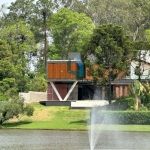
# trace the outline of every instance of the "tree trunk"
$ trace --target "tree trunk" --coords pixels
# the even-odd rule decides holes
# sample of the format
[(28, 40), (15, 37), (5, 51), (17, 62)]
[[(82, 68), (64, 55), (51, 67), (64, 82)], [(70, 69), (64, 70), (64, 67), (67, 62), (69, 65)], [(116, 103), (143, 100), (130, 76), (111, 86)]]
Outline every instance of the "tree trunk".
[(135, 97), (134, 104), (134, 110), (137, 111), (139, 107), (139, 98), (137, 97)]
[(46, 71), (47, 61), (47, 35), (46, 30), (47, 32), (46, 21), (46, 12), (43, 11), (44, 27), (44, 61), (45, 69)]
[(1, 119), (0, 121), (0, 125), (2, 125), (4, 123), (5, 119)]
[(0, 124), (1, 126), (3, 122), (1, 121), (3, 120), (0, 120)]
[(108, 96), (109, 104), (111, 104), (111, 83), (109, 78), (109, 81), (108, 92)]

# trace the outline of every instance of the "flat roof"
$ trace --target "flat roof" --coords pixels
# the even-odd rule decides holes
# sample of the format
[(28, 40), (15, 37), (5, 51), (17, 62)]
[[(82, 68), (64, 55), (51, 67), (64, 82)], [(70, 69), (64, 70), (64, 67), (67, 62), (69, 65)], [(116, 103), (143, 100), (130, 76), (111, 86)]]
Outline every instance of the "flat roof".
[(127, 85), (133, 82), (133, 79), (121, 79), (117, 80), (111, 81), (111, 85)]
[(71, 62), (81, 62), (81, 60), (48, 60), (47, 63), (66, 63), (70, 61)]

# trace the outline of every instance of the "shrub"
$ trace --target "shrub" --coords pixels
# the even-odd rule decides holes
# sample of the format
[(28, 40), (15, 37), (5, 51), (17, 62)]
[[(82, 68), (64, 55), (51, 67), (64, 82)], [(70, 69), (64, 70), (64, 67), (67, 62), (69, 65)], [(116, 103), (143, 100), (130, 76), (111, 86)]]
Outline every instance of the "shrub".
[(138, 110), (139, 111), (147, 111), (149, 109), (147, 107), (142, 104), (141, 105)]
[(117, 99), (110, 105), (100, 106), (99, 109), (102, 110), (125, 110), (133, 108), (134, 102), (133, 98), (131, 97), (122, 97)]
[(116, 99), (117, 100), (113, 103), (112, 107), (114, 104), (118, 109), (115, 110), (126, 110), (130, 108), (134, 105), (134, 101), (132, 97), (123, 97)]
[(150, 93), (148, 93), (141, 99), (141, 103), (146, 106), (150, 103)]
[(24, 103), (24, 99), (22, 97), (14, 96), (7, 101), (1, 105), (0, 106), (0, 125), (4, 123), (5, 121), (10, 119), (11, 118), (15, 117), (19, 117), (19, 114), (26, 114), (28, 116), (32, 116), (34, 111), (34, 108), (32, 106), (28, 105), (25, 106)]
[(0, 93), (0, 101), (5, 101), (6, 99), (5, 95), (1, 92)]
[(150, 124), (150, 111), (97, 111), (96, 118), (97, 122), (95, 123), (108, 124)]
[(150, 103), (147, 104), (147, 109), (150, 110)]

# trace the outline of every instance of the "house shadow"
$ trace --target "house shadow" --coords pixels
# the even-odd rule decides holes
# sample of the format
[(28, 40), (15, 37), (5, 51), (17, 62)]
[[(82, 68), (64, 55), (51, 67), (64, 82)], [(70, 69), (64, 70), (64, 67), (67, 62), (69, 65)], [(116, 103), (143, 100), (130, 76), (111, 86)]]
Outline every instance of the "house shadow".
[(32, 123), (31, 121), (20, 121), (16, 122), (7, 122), (1, 125), (3, 127), (7, 127), (5, 128), (10, 127), (16, 127), (22, 125), (24, 125)]

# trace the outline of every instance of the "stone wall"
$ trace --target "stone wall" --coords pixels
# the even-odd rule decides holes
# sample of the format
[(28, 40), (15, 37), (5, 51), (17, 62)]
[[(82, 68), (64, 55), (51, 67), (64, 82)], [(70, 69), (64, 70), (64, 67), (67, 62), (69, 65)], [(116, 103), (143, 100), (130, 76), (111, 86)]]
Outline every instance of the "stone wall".
[(18, 94), (21, 96), (25, 99), (25, 103), (37, 102), (42, 101), (46, 101), (47, 99), (47, 92), (38, 92), (30, 91), (27, 93), (22, 93), (22, 92)]

